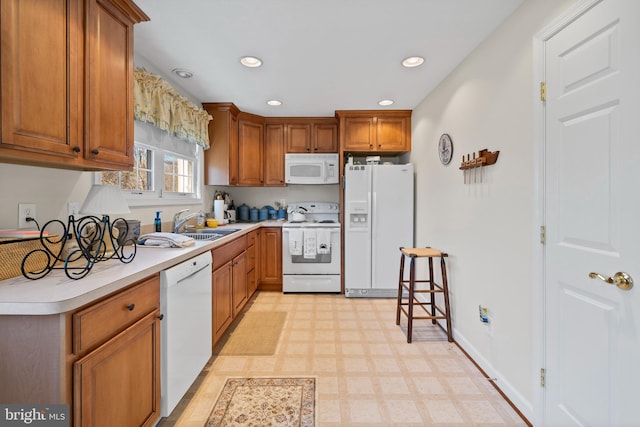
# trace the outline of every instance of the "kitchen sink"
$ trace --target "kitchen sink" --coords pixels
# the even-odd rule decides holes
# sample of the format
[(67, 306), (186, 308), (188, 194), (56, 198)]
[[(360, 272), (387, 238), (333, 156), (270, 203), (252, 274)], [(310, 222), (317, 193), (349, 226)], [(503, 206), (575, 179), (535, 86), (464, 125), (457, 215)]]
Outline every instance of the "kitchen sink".
[(185, 232), (180, 234), (190, 237), (196, 240), (200, 240), (207, 241), (216, 240), (225, 237), (230, 234), (240, 231), (240, 229), (217, 229), (205, 229), (199, 230), (195, 232)]

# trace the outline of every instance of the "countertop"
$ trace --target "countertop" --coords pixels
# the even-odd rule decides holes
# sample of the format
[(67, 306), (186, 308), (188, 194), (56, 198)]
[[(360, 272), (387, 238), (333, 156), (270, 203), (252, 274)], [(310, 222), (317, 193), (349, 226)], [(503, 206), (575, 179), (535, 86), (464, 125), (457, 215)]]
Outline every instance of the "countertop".
[(124, 264), (117, 259), (96, 263), (87, 276), (78, 280), (69, 279), (62, 270), (53, 270), (46, 277), (36, 280), (31, 280), (21, 276), (0, 281), (0, 315), (47, 315), (58, 314), (73, 310), (126, 287), (136, 282), (189, 259), (199, 254), (225, 244), (253, 230), (263, 227), (281, 227), (284, 221), (265, 221), (257, 223), (236, 223), (218, 227), (221, 229), (238, 227), (239, 231), (214, 241), (196, 241), (195, 246), (184, 248), (159, 248), (138, 246), (134, 260), (130, 263)]

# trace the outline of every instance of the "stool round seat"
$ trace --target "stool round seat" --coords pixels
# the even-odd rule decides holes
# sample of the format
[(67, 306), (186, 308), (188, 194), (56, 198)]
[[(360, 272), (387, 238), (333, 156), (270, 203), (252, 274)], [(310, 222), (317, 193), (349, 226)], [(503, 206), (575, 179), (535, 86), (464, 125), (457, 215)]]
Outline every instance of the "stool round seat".
[[(448, 342), (453, 342), (447, 277), (445, 259), (449, 254), (433, 248), (408, 248), (400, 247), (401, 252), (396, 315), (396, 325), (400, 325), (401, 314), (407, 315), (407, 342), (412, 343), (413, 319), (428, 319), (446, 331)], [(415, 276), (415, 262), (416, 258), (428, 258), (428, 278), (419, 280)], [(434, 278), (433, 258), (440, 258), (441, 275), (442, 283), (437, 283)], [(404, 275), (405, 257), (410, 258), (409, 275), (409, 280), (405, 280)], [(425, 301), (418, 299), (416, 294), (429, 293), (429, 298)], [(436, 299), (436, 294), (443, 294), (444, 306), (439, 305)], [(424, 288), (417, 288), (415, 284), (429, 284)], [(417, 316), (414, 312), (415, 307), (421, 308)], [(442, 324), (439, 320), (445, 320), (446, 328)]]

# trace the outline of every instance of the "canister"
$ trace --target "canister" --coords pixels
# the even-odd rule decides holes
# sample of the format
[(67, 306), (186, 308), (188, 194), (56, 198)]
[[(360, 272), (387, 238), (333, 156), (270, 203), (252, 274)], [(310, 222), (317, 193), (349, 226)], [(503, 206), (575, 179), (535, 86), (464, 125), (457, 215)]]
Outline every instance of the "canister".
[(268, 210), (264, 207), (259, 210), (259, 221), (263, 221), (267, 220), (268, 214)]
[(259, 218), (259, 211), (256, 207), (252, 207), (249, 211), (249, 220), (252, 222), (258, 222)]
[(245, 204), (241, 204), (243, 205), (238, 206), (237, 211), (238, 219), (241, 221), (248, 221), (249, 219), (249, 206)]

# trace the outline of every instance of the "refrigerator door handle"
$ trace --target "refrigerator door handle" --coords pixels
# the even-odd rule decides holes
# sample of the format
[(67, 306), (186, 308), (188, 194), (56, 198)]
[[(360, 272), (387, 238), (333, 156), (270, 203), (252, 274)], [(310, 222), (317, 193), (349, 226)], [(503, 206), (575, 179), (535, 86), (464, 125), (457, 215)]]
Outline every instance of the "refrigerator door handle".
[(371, 239), (369, 260), (371, 269), (371, 282), (373, 285), (373, 278), (377, 277), (376, 274), (376, 264), (373, 259), (373, 254), (375, 254), (377, 250), (377, 241), (376, 234), (378, 233), (373, 233), (373, 230), (378, 230), (377, 217), (374, 213), (378, 212), (377, 209), (377, 192), (369, 192), (370, 201), (369, 206), (369, 216), (368, 229), (369, 235)]

